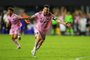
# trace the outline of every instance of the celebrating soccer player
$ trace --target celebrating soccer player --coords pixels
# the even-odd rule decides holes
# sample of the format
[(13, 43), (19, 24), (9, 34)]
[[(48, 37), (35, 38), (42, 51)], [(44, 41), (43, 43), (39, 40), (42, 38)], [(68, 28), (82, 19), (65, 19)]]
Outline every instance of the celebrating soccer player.
[[(47, 32), (51, 24), (51, 20), (55, 17), (54, 16), (50, 11), (49, 13), (49, 7), (50, 6), (46, 5), (44, 6), (42, 11), (38, 12), (29, 18), (31, 19), (35, 18), (36, 20), (35, 19), (36, 22), (34, 27), (35, 39), (35, 44), (33, 50), (31, 52), (34, 57), (36, 53), (36, 52), (41, 46), (45, 39), (46, 35)], [(60, 20), (57, 19), (57, 22), (61, 23), (65, 25), (65, 23)], [(55, 18), (54, 20), (56, 20)]]

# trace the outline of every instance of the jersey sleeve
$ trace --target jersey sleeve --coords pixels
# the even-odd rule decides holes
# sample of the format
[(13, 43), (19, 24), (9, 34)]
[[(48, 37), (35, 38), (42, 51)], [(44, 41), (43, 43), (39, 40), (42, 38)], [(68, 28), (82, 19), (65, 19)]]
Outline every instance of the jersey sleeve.
[(16, 20), (22, 19), (22, 17), (16, 14), (14, 16), (15, 21)]
[(14, 14), (13, 17), (14, 20), (18, 20), (19, 16), (18, 18), (18, 15)]
[(35, 15), (31, 15), (35, 18), (38, 18), (36, 17), (40, 14), (38, 13), (33, 14)]

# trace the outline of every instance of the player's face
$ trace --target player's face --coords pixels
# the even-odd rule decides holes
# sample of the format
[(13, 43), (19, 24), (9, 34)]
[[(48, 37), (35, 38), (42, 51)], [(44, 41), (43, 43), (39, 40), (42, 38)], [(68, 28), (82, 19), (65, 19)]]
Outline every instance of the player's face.
[(44, 15), (47, 15), (49, 12), (49, 8), (45, 7), (43, 9)]
[(9, 15), (13, 14), (13, 11), (9, 10), (7, 12), (8, 16)]

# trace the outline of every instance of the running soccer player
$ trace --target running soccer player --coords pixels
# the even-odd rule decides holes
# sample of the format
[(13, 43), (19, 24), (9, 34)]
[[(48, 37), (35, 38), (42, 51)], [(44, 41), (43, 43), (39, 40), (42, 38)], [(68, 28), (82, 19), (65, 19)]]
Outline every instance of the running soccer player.
[(21, 47), (17, 40), (18, 36), (18, 35), (20, 32), (19, 31), (21, 30), (19, 30), (22, 24), (21, 24), (19, 19), (20, 19), (22, 18), (14, 13), (14, 9), (10, 7), (9, 7), (7, 12), (8, 16), (9, 17), (7, 17), (9, 21), (8, 24), (11, 24), (11, 28), (9, 34), (11, 35), (12, 39), (12, 40), (13, 41), (19, 50)]
[[(48, 5), (46, 5), (44, 6), (42, 11), (38, 12), (32, 16), (31, 15), (30, 19), (35, 18), (36, 18), (36, 23), (34, 27), (35, 39), (35, 44), (31, 52), (33, 54), (31, 55), (35, 57), (36, 52), (41, 46), (45, 39), (46, 35), (47, 32), (51, 24), (51, 20), (54, 18), (54, 14), (53, 16), (49, 11), (49, 9)], [(57, 22), (61, 23), (65, 25), (67, 23), (62, 22), (62, 21), (57, 19)]]

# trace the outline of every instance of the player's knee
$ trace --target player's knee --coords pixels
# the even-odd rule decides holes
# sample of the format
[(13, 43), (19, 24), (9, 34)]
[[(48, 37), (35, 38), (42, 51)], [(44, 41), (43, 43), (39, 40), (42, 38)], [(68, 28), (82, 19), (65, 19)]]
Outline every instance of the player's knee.
[(17, 35), (16, 36), (15, 34), (14, 39), (17, 39)]
[(38, 36), (37, 35), (36, 40), (40, 40), (40, 37)]

